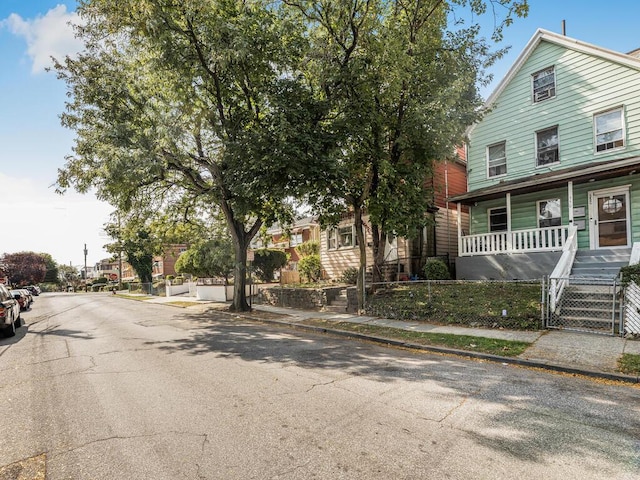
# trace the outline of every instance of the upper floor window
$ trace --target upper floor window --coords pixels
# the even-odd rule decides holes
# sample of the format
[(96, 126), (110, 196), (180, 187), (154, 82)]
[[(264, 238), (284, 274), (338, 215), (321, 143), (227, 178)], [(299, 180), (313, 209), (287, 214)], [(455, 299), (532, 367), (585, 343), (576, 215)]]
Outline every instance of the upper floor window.
[(532, 91), (534, 103), (540, 102), (547, 99), (555, 97), (556, 90), (555, 75), (555, 71), (554, 67), (550, 67), (535, 73), (532, 76)]
[(600, 152), (622, 147), (624, 147), (624, 133), (623, 110), (621, 107), (616, 109), (594, 115), (595, 140), (596, 152)]
[(494, 177), (506, 174), (507, 173), (506, 156), (506, 142), (503, 142), (487, 147), (488, 177)]
[(507, 211), (506, 207), (501, 207), (495, 208), (488, 209), (489, 225), (489, 232), (507, 231)]
[(559, 162), (558, 126), (556, 126), (551, 128), (537, 132), (536, 135), (536, 166), (542, 166)]
[(541, 228), (556, 226), (561, 226), (561, 206), (560, 199), (550, 199), (537, 202), (538, 220), (538, 227)]
[(297, 233), (295, 234), (291, 234), (290, 237), (290, 246), (293, 247), (297, 246), (303, 243), (303, 237), (302, 233)]

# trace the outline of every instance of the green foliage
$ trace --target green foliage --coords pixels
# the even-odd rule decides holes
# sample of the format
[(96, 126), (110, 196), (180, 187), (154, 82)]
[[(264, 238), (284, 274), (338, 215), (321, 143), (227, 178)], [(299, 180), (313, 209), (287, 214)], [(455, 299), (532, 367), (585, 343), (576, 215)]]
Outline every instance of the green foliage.
[(434, 323), (507, 328), (522, 330), (537, 330), (541, 328), (540, 316), (541, 312), (540, 295), (541, 287), (539, 283), (487, 282), (453, 282), (433, 283), (412, 282), (398, 287), (375, 291), (376, 294), (368, 297), (367, 314), (385, 318), (411, 320), (423, 320)]
[(175, 278), (174, 275), (166, 275), (166, 280), (170, 281), (174, 279)]
[(300, 257), (305, 257), (311, 255), (319, 255), (320, 251), (320, 245), (318, 241), (307, 241), (295, 247), (296, 251)]
[[(232, 274), (234, 267), (234, 255), (233, 246), (229, 237), (221, 237), (205, 242), (196, 244), (192, 246), (178, 257), (175, 267), (177, 273), (187, 273), (195, 276), (208, 278), (215, 277), (221, 277), (227, 279)], [(178, 278), (184, 278), (180, 275)]]
[(316, 254), (311, 254), (300, 259), (298, 263), (298, 270), (301, 276), (308, 282), (315, 282), (319, 281), (322, 276), (322, 267), (321, 263), (320, 256)]
[(93, 281), (93, 285), (106, 284), (108, 283), (108, 279), (105, 277), (102, 277), (98, 278)]
[(341, 282), (347, 284), (354, 285), (357, 283), (358, 273), (358, 269), (355, 267), (350, 267), (348, 268), (342, 272), (341, 278)]
[(632, 282), (640, 286), (640, 264), (635, 264), (622, 267), (620, 270), (622, 277), (622, 282), (625, 287)]
[(425, 264), (423, 271), (425, 278), (429, 280), (448, 280), (451, 278), (449, 270), (445, 262), (440, 259), (429, 259)]
[(245, 293), (246, 249), (261, 226), (293, 215), (284, 199), (317, 190), (329, 170), (324, 164), (329, 137), (324, 130), (325, 103), (316, 99), (314, 88), (300, 71), (307, 42), (302, 24), (277, 10), (287, 8), (284, 3), (183, 0), (179, 2), (122, 0), (118, 2), (90, 0), (77, 7), (83, 26), (76, 31), (86, 47), (78, 57), (55, 64), (58, 75), (66, 84), (70, 100), (61, 116), (62, 124), (76, 133), (73, 151), (58, 176), (58, 191), (72, 188), (84, 192), (95, 189), (98, 196), (124, 213), (131, 211), (163, 211), (177, 204), (192, 219), (199, 209), (212, 216), (222, 212), (234, 242), (236, 288), (234, 310), (248, 310)]
[(256, 274), (259, 279), (264, 282), (269, 282), (273, 280), (274, 274), (275, 271), (285, 266), (288, 260), (286, 253), (280, 250), (274, 249), (260, 249), (255, 251), (254, 256), (253, 267)]
[(42, 283), (55, 283), (58, 281), (59, 271), (58, 266), (51, 255), (46, 253), (40, 253), (45, 262), (46, 267), (46, 271), (45, 276)]
[(630, 375), (640, 376), (640, 355), (627, 353), (625, 353), (618, 359), (618, 370), (623, 373)]

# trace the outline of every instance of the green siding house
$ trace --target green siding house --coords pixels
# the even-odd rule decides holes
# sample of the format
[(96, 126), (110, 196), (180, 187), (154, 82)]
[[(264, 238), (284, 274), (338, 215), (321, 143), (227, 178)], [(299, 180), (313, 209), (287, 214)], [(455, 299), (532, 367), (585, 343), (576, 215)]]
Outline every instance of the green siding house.
[(583, 274), (617, 274), (621, 265), (629, 263), (634, 243), (640, 241), (640, 57), (612, 51), (544, 30), (538, 30), (487, 102), (485, 117), (470, 128), (467, 157), (468, 192), (448, 199), (471, 210), (469, 231), (459, 230), (459, 257), (455, 266), (459, 279), (530, 279), (553, 275), (576, 275), (577, 261), (581, 253), (600, 260), (601, 265), (589, 265)]

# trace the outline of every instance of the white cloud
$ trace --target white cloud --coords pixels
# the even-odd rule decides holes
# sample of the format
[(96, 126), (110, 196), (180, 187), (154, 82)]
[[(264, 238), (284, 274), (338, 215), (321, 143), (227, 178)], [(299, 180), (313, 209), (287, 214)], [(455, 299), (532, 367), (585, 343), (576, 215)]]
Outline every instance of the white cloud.
[(103, 233), (103, 225), (109, 221), (109, 216), (113, 209), (110, 205), (99, 201), (91, 194), (85, 195), (69, 192), (62, 196), (55, 193), (54, 189), (25, 178), (13, 177), (0, 173), (0, 191), (2, 195), (0, 202), (5, 212), (11, 212), (11, 215), (3, 217), (3, 234), (0, 254), (27, 251), (50, 253), (56, 262), (68, 264), (71, 260), (74, 266), (83, 264), (83, 249), (85, 242), (89, 251), (87, 261), (91, 265), (110, 256), (102, 247), (111, 240)]
[(80, 24), (80, 17), (74, 12), (67, 12), (66, 5), (58, 5), (43, 16), (38, 16), (34, 19), (23, 19), (20, 15), (13, 13), (6, 19), (2, 21), (2, 26), (7, 26), (12, 33), (24, 38), (27, 44), (27, 53), (32, 61), (32, 73), (40, 73), (52, 65), (51, 56), (62, 61), (66, 55), (72, 56), (82, 49), (83, 45), (81, 41), (74, 36), (74, 31), (71, 24)]

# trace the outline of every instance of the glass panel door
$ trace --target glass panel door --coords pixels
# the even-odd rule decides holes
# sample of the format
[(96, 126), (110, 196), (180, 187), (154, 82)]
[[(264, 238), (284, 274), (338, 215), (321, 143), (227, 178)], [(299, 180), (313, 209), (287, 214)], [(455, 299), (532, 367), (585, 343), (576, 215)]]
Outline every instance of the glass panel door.
[(596, 222), (598, 247), (605, 247), (628, 246), (629, 242), (628, 227), (628, 193), (621, 194), (599, 195), (596, 197), (597, 207), (597, 224)]

